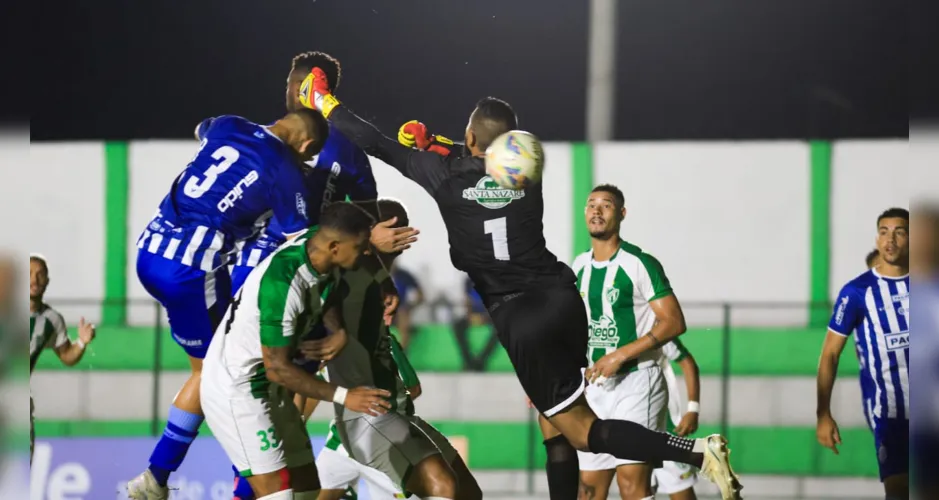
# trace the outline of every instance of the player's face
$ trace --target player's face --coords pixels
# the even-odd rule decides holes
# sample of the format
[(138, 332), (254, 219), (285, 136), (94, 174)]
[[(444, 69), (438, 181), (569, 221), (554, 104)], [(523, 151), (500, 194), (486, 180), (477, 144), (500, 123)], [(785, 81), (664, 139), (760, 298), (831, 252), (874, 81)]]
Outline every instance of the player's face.
[(291, 112), (301, 108), (302, 106), (299, 100), (299, 89), (306, 75), (305, 73), (299, 70), (292, 70), (288, 75), (286, 90), (286, 106), (288, 111)]
[(901, 218), (883, 218), (878, 225), (878, 234), (876, 242), (879, 253), (883, 262), (892, 265), (908, 262), (909, 252), (909, 222)]
[(43, 296), (49, 282), (48, 271), (42, 263), (36, 260), (30, 260), (30, 298), (38, 298)]
[(610, 193), (599, 191), (591, 194), (588, 198), (585, 210), (585, 218), (589, 233), (594, 237), (603, 237), (618, 232), (619, 223), (623, 218), (625, 214), (625, 208), (617, 209), (616, 202), (614, 196)]
[(357, 269), (360, 258), (368, 247), (369, 236), (368, 232), (357, 236), (343, 235), (330, 246), (332, 254), (332, 259), (334, 264), (346, 270), (353, 270)]

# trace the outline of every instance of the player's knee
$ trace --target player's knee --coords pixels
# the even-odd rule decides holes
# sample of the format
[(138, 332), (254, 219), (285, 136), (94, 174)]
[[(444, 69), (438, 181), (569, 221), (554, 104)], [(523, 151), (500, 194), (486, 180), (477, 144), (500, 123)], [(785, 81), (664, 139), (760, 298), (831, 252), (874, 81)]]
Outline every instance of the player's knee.
[(454, 472), (439, 454), (424, 459), (416, 466), (413, 474), (406, 485), (406, 489), (423, 498), (428, 497), (455, 498), (457, 491), (457, 482)]
[(578, 500), (596, 500), (609, 498), (609, 483), (603, 481), (598, 478), (591, 475), (582, 473), (580, 476), (578, 491)]
[(617, 468), (616, 477), (617, 483), (621, 496), (625, 500), (630, 500), (642, 498), (652, 495), (651, 480), (651, 469), (644, 465), (632, 465), (630, 466), (622, 466)]
[[(251, 476), (249, 482), (259, 500), (267, 500), (268, 496), (272, 495), (279, 494), (285, 491), (290, 491), (292, 495), (291, 482), (291, 476), (288, 468), (284, 468), (277, 471)], [(292, 496), (285, 496), (284, 498), (292, 498)], [(280, 497), (270, 497), (279, 499)]]

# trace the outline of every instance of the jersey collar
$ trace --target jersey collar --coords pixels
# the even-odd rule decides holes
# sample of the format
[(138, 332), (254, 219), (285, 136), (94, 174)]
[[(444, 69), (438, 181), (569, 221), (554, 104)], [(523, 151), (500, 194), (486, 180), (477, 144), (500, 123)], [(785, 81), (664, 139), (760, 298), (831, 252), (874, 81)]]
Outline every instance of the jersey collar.
[(881, 274), (877, 272), (875, 268), (871, 268), (871, 271), (874, 276), (880, 279), (889, 280), (901, 280), (905, 279), (909, 277), (909, 273), (905, 274), (901, 276), (893, 277), (881, 275)]

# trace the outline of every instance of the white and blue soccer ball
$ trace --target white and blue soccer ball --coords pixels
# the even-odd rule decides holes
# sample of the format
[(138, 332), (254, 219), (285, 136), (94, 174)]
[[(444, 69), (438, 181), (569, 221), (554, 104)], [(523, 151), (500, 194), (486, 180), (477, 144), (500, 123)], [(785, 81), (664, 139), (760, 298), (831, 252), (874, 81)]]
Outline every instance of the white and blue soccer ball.
[(544, 165), (544, 157), (542, 145), (539, 139), (529, 132), (518, 130), (512, 130), (497, 137), (486, 150), (485, 163), (487, 173), (500, 187), (515, 190), (520, 190), (537, 183), (541, 181)]

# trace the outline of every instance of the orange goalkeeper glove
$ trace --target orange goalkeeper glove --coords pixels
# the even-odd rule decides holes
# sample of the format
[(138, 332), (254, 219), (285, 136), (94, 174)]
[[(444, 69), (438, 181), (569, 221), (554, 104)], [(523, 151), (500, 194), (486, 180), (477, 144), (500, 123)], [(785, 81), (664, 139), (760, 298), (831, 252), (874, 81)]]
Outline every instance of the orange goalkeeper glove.
[(330, 114), (340, 103), (332, 94), (325, 73), (321, 68), (314, 67), (301, 84), (299, 92), (299, 101), (305, 107), (318, 110), (322, 113), (324, 117), (328, 118)]

